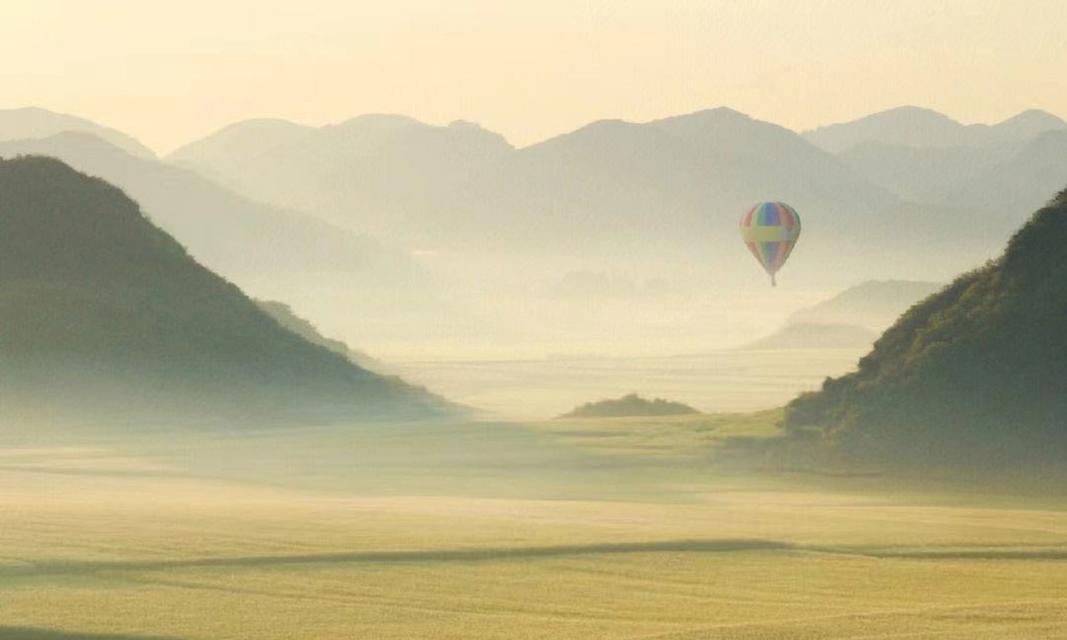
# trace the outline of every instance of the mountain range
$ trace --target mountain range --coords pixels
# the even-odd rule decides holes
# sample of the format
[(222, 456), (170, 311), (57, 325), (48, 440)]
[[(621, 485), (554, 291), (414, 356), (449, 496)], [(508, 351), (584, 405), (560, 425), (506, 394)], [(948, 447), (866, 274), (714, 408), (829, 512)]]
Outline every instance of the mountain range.
[(861, 144), (879, 144), (893, 147), (942, 148), (994, 146), (1033, 139), (1048, 131), (1067, 130), (1067, 122), (1052, 114), (1039, 110), (1027, 110), (998, 123), (965, 125), (933, 110), (914, 106), (904, 106), (869, 115), (852, 121), (820, 127), (803, 133), (804, 137), (816, 145), (833, 153), (841, 153)]
[(156, 158), (155, 153), (133, 137), (122, 132), (73, 115), (63, 114), (35, 107), (0, 110), (0, 140), (36, 138), (46, 138), (63, 132), (78, 132), (91, 134), (132, 155), (143, 158)]
[[(614, 261), (644, 259), (653, 264), (669, 249), (682, 259), (710, 260), (717, 269), (731, 269), (736, 259), (733, 232), (738, 212), (759, 199), (784, 199), (800, 210), (808, 231), (803, 245), (835, 252), (835, 269), (865, 269), (863, 257), (878, 250), (897, 262), (908, 251), (925, 251), (942, 272), (988, 256), (1067, 174), (1067, 122), (1043, 111), (1027, 111), (994, 125), (965, 125), (928, 109), (903, 107), (800, 134), (722, 107), (643, 123), (603, 120), (528, 147), (515, 148), (500, 135), (465, 121), (437, 127), (400, 115), (366, 115), (320, 128), (274, 119), (241, 121), (172, 152), (166, 170), (123, 135), (72, 117), (36, 109), (0, 113), (0, 139), (9, 139), (1, 153), (53, 153), (130, 191), (162, 225), (182, 239), (198, 257), (227, 275), (260, 270), (271, 261), (255, 250), (245, 253), (248, 265), (224, 264), (226, 248), (251, 236), (244, 221), (207, 238), (195, 213), (221, 218), (274, 219), (277, 233), (260, 244), (280, 247), (294, 265), (310, 263), (314, 269), (359, 254), (363, 265), (393, 262), (386, 268), (402, 272), (407, 251), (472, 253), (582, 255)], [(45, 142), (41, 139), (68, 129), (108, 139), (143, 166), (68, 135)], [(363, 234), (400, 249), (385, 258)], [(961, 258), (943, 266), (946, 243), (956, 248)], [(34, 113), (34, 126), (18, 127), (22, 112)], [(145, 186), (145, 173), (155, 173), (152, 189)], [(867, 269), (860, 276), (895, 275)], [(309, 251), (308, 246), (331, 246), (325, 252)]]
[[(821, 133), (797, 133), (722, 107), (648, 122), (600, 121), (534, 145), (516, 149), (500, 135), (466, 121), (438, 127), (397, 115), (366, 115), (322, 128), (275, 120), (235, 123), (160, 160), (114, 146), (75, 119), (79, 132), (61, 131), (72, 119), (54, 113), (48, 127), (25, 131), (1, 127), (0, 155), (35, 153), (56, 156), (127, 191), (153, 220), (187, 246), (193, 256), (258, 298), (282, 300), (300, 309), (326, 332), (356, 344), (395, 344), (431, 334), (442, 340), (512, 340), (519, 323), (538, 314), (525, 292), (541, 290), (571, 273), (611, 273), (677, 293), (679, 309), (664, 310), (660, 299), (639, 300), (650, 312), (631, 317), (682, 317), (689, 313), (685, 296), (727, 295), (764, 285), (763, 275), (737, 238), (736, 219), (753, 201), (771, 198), (789, 201), (802, 215), (804, 232), (779, 280), (792, 289), (827, 290), (870, 279), (941, 280), (992, 257), (1029, 213), (1067, 179), (1067, 133), (1056, 116), (1031, 111), (997, 125), (967, 126), (925, 110), (903, 108), (845, 124), (834, 136), (845, 149), (821, 148)], [(612, 333), (645, 337), (647, 327), (619, 327)], [(927, 123), (919, 140), (909, 137), (915, 118)], [(575, 326), (563, 317), (535, 328)], [(538, 337), (523, 328), (517, 333), (557, 343), (560, 335)], [(727, 334), (708, 328), (708, 339)]]
[(284, 297), (314, 281), (327, 281), (360, 287), (369, 298), (369, 291), (404, 290), (415, 296), (426, 289), (426, 276), (406, 252), (391, 248), (365, 235), (335, 226), (300, 212), (258, 202), (237, 193), (193, 171), (167, 164), (152, 158), (131, 154), (90, 133), (67, 131), (43, 138), (0, 141), (0, 156), (43, 155), (58, 158), (79, 170), (104, 179), (122, 188), (143, 207), (154, 223), (181, 240), (196, 260), (261, 296)]
[(846, 204), (865, 215), (894, 205), (894, 196), (865, 182), (839, 160), (785, 129), (724, 108), (640, 124), (605, 120), (530, 147), (515, 149), (500, 136), (466, 122), (437, 128), (402, 116), (368, 115), (321, 129), (297, 129), (279, 122), (254, 121), (233, 126), (173, 153), (168, 160), (212, 174), (253, 197), (315, 213), (341, 226), (367, 230), (405, 247), (484, 248), (486, 237), (499, 247), (523, 247), (555, 252), (579, 247), (592, 251), (621, 242), (643, 247), (653, 236), (667, 242), (692, 244), (694, 231), (708, 238), (733, 226), (736, 211), (769, 192), (809, 210), (831, 210)]
[[(806, 267), (805, 280), (846, 271), (862, 277), (918, 276), (923, 269), (902, 270), (918, 257), (940, 276), (994, 255), (996, 248), (1050, 190), (1067, 176), (1067, 124), (1049, 113), (1030, 110), (996, 125), (964, 125), (931, 110), (905, 107), (800, 134), (722, 107), (643, 123), (603, 120), (525, 148), (513, 148), (503, 137), (466, 122), (434, 127), (403, 116), (377, 115), (359, 117), (334, 126), (312, 128), (276, 120), (238, 123), (176, 151), (166, 160), (203, 172), (254, 198), (309, 212), (342, 227), (365, 230), (399, 247), (463, 253), (580, 255), (603, 262), (662, 262), (666, 251), (672, 260), (702, 260), (727, 274), (738, 264), (734, 227), (740, 211), (756, 200), (779, 199), (792, 203), (804, 218), (806, 233), (800, 250), (834, 257)], [(1018, 178), (1016, 189), (984, 188), (1000, 175)], [(871, 264), (871, 255), (895, 266), (896, 272)]]
[[(444, 202), (454, 202), (471, 179), (512, 148), (502, 137), (470, 124), (456, 123), (446, 127), (431, 126), (400, 115), (364, 115), (336, 125), (312, 129), (278, 121), (255, 121), (238, 123), (209, 138), (177, 150), (167, 160), (202, 170), (260, 200), (309, 212), (334, 223), (393, 240), (397, 226), (418, 227), (446, 225), (448, 221), (429, 217), (429, 213)], [(423, 220), (409, 220), (414, 211), (425, 214)]]
[(1067, 180), (1067, 121), (1041, 110), (1028, 110), (994, 125), (965, 125), (932, 110), (915, 107), (900, 107), (849, 122), (823, 127), (803, 134), (809, 141), (836, 154), (847, 165), (871, 183), (887, 189), (906, 201), (937, 207), (964, 209), (975, 212), (974, 224), (992, 215), (1007, 213), (1020, 224), (1031, 211), (1036, 209)]

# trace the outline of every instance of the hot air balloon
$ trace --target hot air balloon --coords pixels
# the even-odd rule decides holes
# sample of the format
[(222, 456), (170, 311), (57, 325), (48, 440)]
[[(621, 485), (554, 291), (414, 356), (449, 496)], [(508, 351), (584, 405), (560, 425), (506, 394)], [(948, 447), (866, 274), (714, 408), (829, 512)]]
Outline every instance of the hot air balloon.
[(740, 223), (740, 232), (745, 244), (771, 277), (772, 286), (776, 286), (775, 275), (787, 260), (800, 235), (801, 227), (800, 217), (792, 207), (782, 202), (762, 202), (749, 209), (742, 217)]

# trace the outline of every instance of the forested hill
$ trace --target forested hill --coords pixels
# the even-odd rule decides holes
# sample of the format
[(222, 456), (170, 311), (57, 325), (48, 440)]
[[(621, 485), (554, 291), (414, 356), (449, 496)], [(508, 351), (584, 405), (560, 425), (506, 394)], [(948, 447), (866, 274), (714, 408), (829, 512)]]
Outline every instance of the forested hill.
[(146, 219), (135, 202), (106, 182), (83, 175), (51, 157), (24, 157), (0, 161), (0, 383), (7, 401), (54, 406), (67, 402), (87, 412), (99, 402), (114, 408), (190, 406), (198, 411), (217, 405), (232, 412), (262, 415), (279, 409), (330, 413), (432, 412), (445, 404), (423, 391), (372, 373), (280, 326), (235, 286), (195, 262), (177, 242)]
[(835, 444), (858, 456), (903, 462), (1011, 463), (1041, 459), (1062, 465), (1067, 444), (1067, 195), (1066, 189), (1039, 211), (1013, 236), (1001, 258), (965, 275), (910, 310), (880, 338), (854, 374), (826, 381), (821, 391), (803, 395), (788, 405), (786, 423), (789, 429), (817, 427), (825, 430)]

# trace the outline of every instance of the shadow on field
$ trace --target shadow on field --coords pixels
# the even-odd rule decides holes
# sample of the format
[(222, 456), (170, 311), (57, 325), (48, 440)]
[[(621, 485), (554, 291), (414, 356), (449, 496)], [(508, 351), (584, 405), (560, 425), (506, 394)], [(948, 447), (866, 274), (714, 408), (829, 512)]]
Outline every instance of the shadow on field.
[[(344, 552), (290, 555), (209, 557), (178, 560), (50, 561), (0, 568), (0, 576), (19, 577), (86, 574), (121, 571), (149, 571), (188, 568), (266, 568), (289, 565), (341, 563), (369, 564), (490, 561), (528, 558), (533, 559), (602, 554), (630, 554), (663, 552), (699, 553), (759, 551), (792, 551), (891, 559), (972, 559), (1067, 560), (1067, 547), (967, 547), (887, 548), (809, 545), (798, 545), (782, 541), (759, 539), (689, 539), (660, 541), (547, 546), (395, 551)], [(5, 636), (0, 626), (0, 640), (7, 640)]]
[(177, 638), (152, 636), (109, 634), (98, 634), (66, 631), (32, 627), (0, 626), (0, 640), (178, 640)]
[(616, 554), (662, 552), (723, 552), (757, 550), (782, 550), (795, 548), (790, 543), (757, 539), (714, 539), (548, 546), (434, 550), (350, 552), (293, 555), (198, 558), (183, 560), (104, 561), (78, 562), (38, 562), (31, 565), (0, 569), (0, 575), (21, 576), (91, 573), (109, 571), (144, 571), (180, 568), (224, 567), (264, 567), (297, 564), (341, 563), (465, 562), (523, 558), (545, 558), (593, 554)]
[[(193, 474), (173, 471), (151, 470), (83, 468), (56, 468), (13, 465), (0, 465), (0, 472), (11, 472), (29, 474), (66, 476), (78, 477), (82, 476), (93, 477), (119, 478), (196, 478)], [(0, 640), (4, 637), (0, 636)]]
[(1067, 548), (988, 547), (964, 548), (956, 547), (930, 547), (932, 548), (875, 549), (865, 548), (854, 551), (832, 548), (825, 548), (827, 552), (851, 553), (864, 556), (885, 559), (928, 559), (951, 560), (1067, 560)]

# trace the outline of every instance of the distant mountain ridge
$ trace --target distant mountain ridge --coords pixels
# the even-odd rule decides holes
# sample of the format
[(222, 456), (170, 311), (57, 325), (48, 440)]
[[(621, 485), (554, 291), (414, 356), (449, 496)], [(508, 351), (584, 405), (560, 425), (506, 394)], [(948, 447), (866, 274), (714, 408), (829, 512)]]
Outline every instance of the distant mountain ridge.
[(851, 287), (824, 301), (797, 311), (790, 316), (789, 323), (851, 324), (862, 326), (872, 330), (883, 330), (893, 323), (910, 307), (943, 287), (943, 283), (923, 281), (888, 280), (884, 281), (867, 281)]
[(35, 107), (0, 110), (0, 141), (45, 138), (68, 132), (90, 133), (138, 158), (156, 158), (155, 153), (130, 135), (76, 116), (58, 113)]
[(167, 160), (180, 166), (192, 167), (205, 172), (208, 176), (225, 182), (228, 176), (235, 175), (244, 166), (260, 155), (309, 133), (313, 128), (280, 119), (252, 119), (238, 122), (228, 126), (203, 139), (184, 145), (167, 156)]
[[(169, 156), (170, 161), (203, 170), (259, 200), (310, 212), (339, 225), (387, 236), (398, 223), (404, 223), (414, 210), (424, 211), (439, 206), (441, 197), (452, 197), (473, 174), (512, 148), (502, 136), (463, 122), (441, 127), (429, 125), (402, 115), (370, 114), (320, 128), (299, 127), (288, 123), (258, 121), (237, 123), (201, 141), (185, 146)], [(245, 135), (251, 129), (259, 135)]]
[[(645, 123), (604, 120), (528, 147), (514, 150), (502, 137), (465, 122), (437, 128), (400, 116), (371, 115), (303, 133), (266, 151), (250, 150), (249, 159), (223, 178), (254, 198), (310, 211), (344, 227), (366, 229), (404, 246), (466, 249), (485, 246), (484, 237), (493, 237), (493, 246), (572, 251), (578, 242), (589, 251), (621, 241), (635, 247), (680, 241), (692, 244), (699, 235), (725, 235), (739, 210), (770, 192), (799, 206), (818, 210), (851, 209), (865, 218), (896, 203), (893, 195), (869, 184), (833, 156), (812, 146), (792, 131), (722, 107)], [(235, 126), (177, 152), (170, 159), (214, 173), (221, 167), (206, 156), (197, 159), (197, 150), (211, 148), (242, 125)]]
[(322, 417), (388, 415), (431, 415), (446, 410), (447, 404), (422, 390), (370, 373), (342, 357), (287, 330), (263, 312), (236, 287), (194, 262), (179, 244), (144, 218), (137, 204), (106, 182), (80, 174), (56, 159), (40, 157), (0, 160), (0, 383), (5, 412), (26, 406), (89, 415), (99, 405), (120, 416), (143, 411), (155, 416), (176, 410), (177, 415), (210, 413), (216, 410), (234, 416), (312, 415)]
[[(471, 255), (484, 252), (585, 256), (608, 263), (622, 255), (655, 263), (665, 250), (682, 259), (724, 257), (715, 269), (732, 269), (735, 217), (752, 202), (772, 198), (790, 202), (803, 214), (808, 232), (793, 263), (801, 263), (804, 250), (835, 253), (842, 269), (855, 271), (872, 252), (888, 258), (928, 250), (931, 265), (947, 259), (942, 246), (954, 246), (963, 259), (943, 272), (989, 256), (1031, 208), (1022, 208), (1037, 195), (1028, 191), (1003, 207), (962, 201), (956, 190), (992, 171), (1009, 170), (1011, 163), (1033, 164), (1029, 145), (1067, 125), (1051, 114), (1029, 110), (996, 125), (964, 125), (931, 110), (907, 107), (803, 134), (722, 107), (641, 123), (605, 119), (526, 147), (513, 148), (503, 137), (470, 124), (428, 125), (404, 116), (371, 114), (319, 129), (267, 120), (238, 123), (174, 153), (169, 159), (212, 175), (253, 198), (310, 212), (343, 227), (366, 230), (398, 246)], [(242, 139), (224, 163), (216, 158), (233, 139)], [(1046, 173), (1058, 178), (1056, 159), (1042, 159)], [(853, 143), (825, 143), (825, 139), (865, 141), (838, 154), (838, 148)], [(864, 277), (888, 275), (866, 269)]]
[(266, 288), (279, 280), (342, 275), (350, 282), (388, 286), (399, 282), (416, 289), (421, 275), (408, 256), (384, 246), (374, 240), (334, 226), (298, 212), (256, 202), (202, 177), (199, 173), (130, 154), (91, 133), (67, 132), (44, 138), (0, 142), (0, 156), (9, 157), (26, 154), (49, 155), (123, 188), (159, 225), (179, 239), (198, 261), (227, 277), (247, 285), (253, 283)]
[[(1029, 111), (995, 125), (963, 125), (928, 109), (904, 108), (862, 119), (886, 142), (869, 141), (834, 154), (796, 133), (723, 107), (647, 122), (600, 121), (518, 150), (497, 134), (465, 121), (437, 127), (400, 115), (370, 114), (325, 127), (309, 127), (281, 120), (261, 119), (237, 123), (173, 153), (167, 161), (201, 174), (201, 181), (244, 201), (225, 206), (250, 221), (256, 211), (277, 220), (278, 209), (327, 221), (329, 225), (300, 224), (276, 235), (282, 254), (322, 263), (309, 248), (326, 237), (330, 225), (377, 238), (398, 249), (393, 271), (402, 271), (403, 255), (440, 256), (433, 264), (480, 272), (474, 261), (485, 260), (518, 273), (566, 263), (565, 269), (610, 270), (623, 265), (675, 271), (682, 264), (706, 264), (725, 279), (745, 278), (734, 230), (738, 213), (756, 201), (772, 198), (789, 202), (802, 213), (806, 232), (787, 273), (815, 286), (842, 285), (837, 274), (850, 273), (862, 278), (921, 277), (924, 270), (942, 276), (989, 257), (1053, 185), (1067, 178), (1057, 129), (1063, 121), (1045, 112)], [(252, 262), (249, 255), (228, 250), (224, 245), (248, 247), (249, 233), (206, 235), (202, 223), (178, 226), (190, 213), (215, 209), (217, 197), (203, 203), (182, 196), (186, 188), (151, 188), (134, 194), (204, 260), (230, 277), (239, 273), (225, 262)], [(325, 254), (338, 260), (375, 251), (328, 240)], [(983, 185), (1008, 174), (1033, 176), (976, 198)], [(125, 171), (107, 173), (82, 165), (134, 191)], [(973, 146), (929, 146), (940, 135), (923, 128), (945, 128), (944, 144), (964, 141)], [(289, 298), (289, 293), (269, 285), (256, 295)], [(37, 140), (28, 152), (63, 155)], [(807, 259), (811, 255), (833, 256), (819, 265)], [(268, 202), (271, 212), (249, 206)]]
[(1028, 141), (1047, 131), (1067, 129), (1067, 122), (1052, 114), (1039, 110), (1028, 110), (993, 125), (979, 124), (965, 125), (934, 110), (912, 106), (904, 106), (872, 114), (849, 122), (829, 125), (803, 132), (805, 138), (827, 151), (839, 153), (863, 143), (874, 143), (922, 148), (937, 148), (993, 145), (1016, 141)]
[(986, 168), (958, 185), (946, 196), (946, 200), (970, 207), (988, 207), (1003, 210), (1034, 210), (1042, 206), (1046, 200), (1045, 194), (1054, 192), (1062, 186), (1067, 176), (1067, 129), (1044, 132), (1030, 141), (997, 165)]

